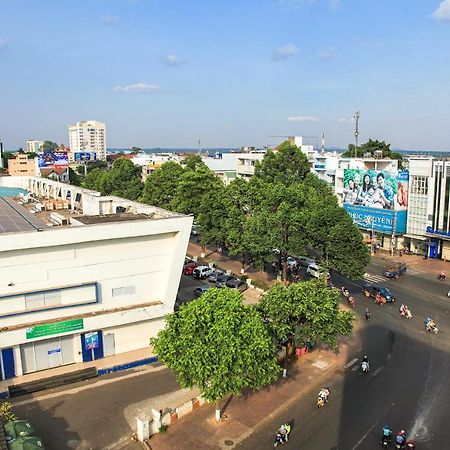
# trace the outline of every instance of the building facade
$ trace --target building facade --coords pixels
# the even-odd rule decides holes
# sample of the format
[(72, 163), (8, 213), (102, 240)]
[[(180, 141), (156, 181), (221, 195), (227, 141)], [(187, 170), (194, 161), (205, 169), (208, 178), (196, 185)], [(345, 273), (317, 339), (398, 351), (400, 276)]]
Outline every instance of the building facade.
[(95, 153), (97, 160), (106, 160), (106, 131), (105, 124), (97, 121), (91, 120), (93, 121), (81, 121), (69, 126), (69, 137), (70, 157), (69, 161), (72, 162), (78, 158), (76, 154)]
[(24, 188), (32, 194), (18, 203), (0, 197), (0, 210), (11, 218), (15, 228), (8, 229), (8, 223), (2, 224), (0, 236), (0, 268), (2, 275), (0, 285), (0, 375), (4, 379), (41, 370), (44, 378), (46, 369), (85, 361), (91, 361), (112, 355), (148, 348), (150, 339), (164, 326), (164, 316), (173, 310), (192, 224), (193, 218), (113, 196), (102, 196), (96, 192), (42, 178), (2, 177), (0, 183)]
[(37, 169), (37, 164), (34, 158), (28, 158), (28, 154), (19, 154), (14, 158), (8, 159), (8, 171), (9, 175), (14, 176), (35, 176)]
[(39, 140), (27, 140), (27, 153), (39, 153), (44, 142)]

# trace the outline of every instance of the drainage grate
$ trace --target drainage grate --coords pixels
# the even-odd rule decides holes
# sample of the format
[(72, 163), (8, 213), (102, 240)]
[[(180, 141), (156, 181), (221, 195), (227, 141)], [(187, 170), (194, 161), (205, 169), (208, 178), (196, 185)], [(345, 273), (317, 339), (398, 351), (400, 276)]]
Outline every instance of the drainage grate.
[(230, 440), (225, 440), (224, 443), (226, 446), (232, 446), (234, 445), (234, 441)]

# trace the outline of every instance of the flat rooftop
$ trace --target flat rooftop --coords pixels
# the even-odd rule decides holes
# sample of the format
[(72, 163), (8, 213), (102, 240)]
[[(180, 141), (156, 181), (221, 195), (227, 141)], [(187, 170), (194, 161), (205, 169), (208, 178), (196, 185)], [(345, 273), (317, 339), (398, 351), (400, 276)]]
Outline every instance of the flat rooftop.
[(0, 197), (0, 233), (10, 233), (28, 231), (38, 231), (47, 228), (46, 224), (10, 197)]
[(145, 220), (149, 220), (153, 217), (148, 215), (143, 214), (121, 213), (115, 213), (117, 214), (112, 214), (93, 216), (78, 216), (74, 217), (75, 220), (82, 223), (86, 225), (104, 223), (122, 222), (126, 221)]

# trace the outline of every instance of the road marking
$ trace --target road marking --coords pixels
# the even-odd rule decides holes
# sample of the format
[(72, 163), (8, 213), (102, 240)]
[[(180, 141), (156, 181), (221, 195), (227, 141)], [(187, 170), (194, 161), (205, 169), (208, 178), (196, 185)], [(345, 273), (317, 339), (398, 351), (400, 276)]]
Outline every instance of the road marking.
[(380, 275), (369, 274), (367, 273), (365, 274), (364, 275), (364, 279), (374, 282), (382, 282), (386, 281), (386, 278)]
[(344, 364), (344, 369), (347, 369), (355, 364), (358, 360), (358, 358), (354, 358), (345, 365)]
[(372, 377), (374, 377), (380, 373), (384, 368), (384, 366), (379, 366), (381, 367), (378, 367), (376, 371), (371, 374)]
[(359, 365), (357, 365), (353, 367), (352, 370), (353, 371), (355, 371), (359, 369)]

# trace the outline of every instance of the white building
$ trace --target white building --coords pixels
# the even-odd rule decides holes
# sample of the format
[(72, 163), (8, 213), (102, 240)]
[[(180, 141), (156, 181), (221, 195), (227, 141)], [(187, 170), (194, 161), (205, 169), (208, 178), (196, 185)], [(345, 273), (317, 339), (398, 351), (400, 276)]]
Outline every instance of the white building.
[(96, 153), (96, 160), (106, 160), (106, 133), (105, 124), (97, 121), (91, 120), (93, 121), (80, 121), (73, 125), (69, 125), (69, 144), (70, 150), (69, 157), (69, 161), (73, 162), (75, 158), (73, 153)]
[(256, 163), (264, 158), (266, 151), (255, 151), (250, 153), (238, 154), (237, 161), (236, 169), (236, 173), (237, 177), (247, 179), (254, 175)]
[(414, 156), (409, 158), (409, 177), (407, 233), (405, 237), (409, 238), (410, 250), (422, 254), (426, 254), (430, 257), (450, 260), (450, 160), (427, 157)]
[(316, 152), (313, 159), (311, 167), (311, 172), (317, 175), (321, 180), (325, 181), (329, 184), (334, 187), (335, 181), (336, 172), (340, 158), (339, 154), (335, 152)]
[(164, 316), (173, 310), (192, 224), (193, 218), (113, 196), (102, 196), (96, 192), (42, 178), (30, 177), (1, 177), (0, 184), (4, 186), (26, 188), (34, 198), (33, 203), (21, 202), (23, 206), (11, 199), (0, 196), (0, 378), (8, 378), (41, 370), (44, 378), (46, 369), (84, 361), (90, 361), (117, 354), (148, 348), (150, 339), (164, 326)]
[(44, 142), (39, 140), (27, 140), (27, 147), (26, 152), (29, 153), (39, 153)]

